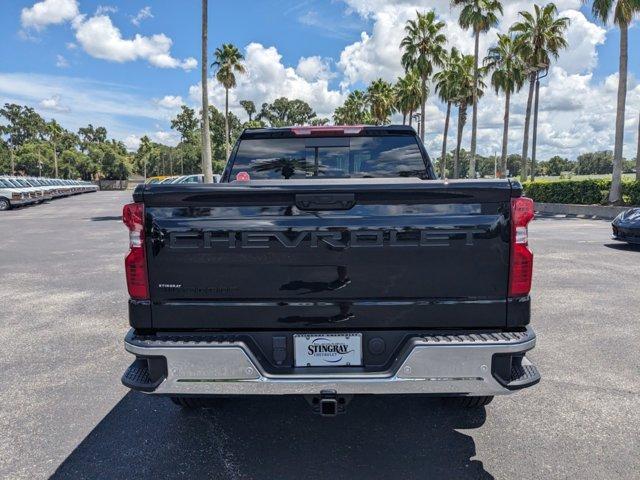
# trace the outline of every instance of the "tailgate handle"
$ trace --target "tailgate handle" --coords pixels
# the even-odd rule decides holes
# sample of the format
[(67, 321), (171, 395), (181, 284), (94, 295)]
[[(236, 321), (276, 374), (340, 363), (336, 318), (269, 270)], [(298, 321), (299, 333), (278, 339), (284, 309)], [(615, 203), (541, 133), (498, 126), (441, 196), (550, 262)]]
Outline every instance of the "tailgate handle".
[(350, 210), (355, 204), (355, 196), (352, 192), (351, 194), (297, 194), (295, 197), (296, 206), (301, 210), (319, 211), (322, 210)]

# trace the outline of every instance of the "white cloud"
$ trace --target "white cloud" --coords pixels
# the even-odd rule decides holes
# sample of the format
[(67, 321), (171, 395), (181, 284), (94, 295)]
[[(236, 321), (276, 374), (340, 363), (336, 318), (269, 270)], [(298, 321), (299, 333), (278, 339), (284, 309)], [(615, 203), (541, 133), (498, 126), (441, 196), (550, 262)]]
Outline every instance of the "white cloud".
[(598, 59), (596, 47), (604, 43), (606, 36), (606, 30), (603, 28), (589, 21), (581, 12), (574, 10), (561, 11), (561, 15), (565, 16), (571, 20), (566, 36), (569, 46), (566, 50), (562, 51), (559, 59), (555, 64), (561, 67), (567, 72), (571, 74), (576, 73), (582, 73), (592, 71), (597, 65)]
[(160, 106), (169, 109), (177, 109), (181, 107), (184, 103), (184, 102), (181, 96), (167, 95), (155, 102)]
[(153, 18), (153, 15), (151, 11), (151, 7), (150, 6), (146, 6), (139, 10), (139, 11), (136, 15), (131, 17), (131, 23), (135, 25), (135, 26), (139, 26), (142, 21), (149, 18)]
[(306, 80), (311, 82), (320, 79), (329, 79), (335, 77), (335, 73), (331, 71), (331, 60), (329, 59), (318, 56), (313, 56), (309, 57), (301, 57), (295, 70), (297, 74)]
[(66, 68), (70, 65), (69, 64), (66, 58), (62, 55), (58, 54), (56, 57), (56, 67), (61, 68)]
[(37, 30), (41, 30), (48, 25), (53, 24), (60, 24), (71, 20), (76, 17), (79, 13), (77, 0), (45, 0), (35, 3), (31, 8), (23, 8), (21, 12), (21, 23), (24, 28), (33, 28)]
[(136, 151), (138, 148), (140, 144), (141, 139), (142, 138), (137, 135), (131, 134), (129, 135), (123, 139), (123, 142), (128, 150), (131, 151)]
[(181, 60), (171, 56), (170, 51), (172, 44), (172, 40), (164, 34), (158, 34), (148, 37), (137, 34), (131, 39), (125, 39), (118, 28), (114, 26), (110, 18), (105, 15), (97, 15), (86, 19), (82, 17), (78, 17), (74, 20), (73, 24), (76, 29), (76, 40), (88, 54), (96, 58), (117, 62), (123, 62), (144, 59), (154, 66), (162, 68), (181, 68), (185, 70), (191, 70), (197, 66), (197, 60), (191, 57)]
[(174, 146), (178, 144), (180, 140), (180, 136), (178, 132), (171, 130), (159, 130), (150, 134), (150, 138), (154, 141), (161, 143), (165, 145)]
[(166, 145), (175, 146), (180, 142), (180, 135), (176, 132), (172, 130), (156, 130), (156, 131), (144, 133), (140, 135), (134, 134), (128, 135), (122, 140), (126, 147), (130, 151), (136, 151), (139, 147), (142, 135), (147, 135), (152, 141)]
[(117, 139), (125, 139), (131, 135), (141, 136), (148, 132), (158, 131), (157, 124), (165, 125), (171, 114), (151, 99), (143, 96), (137, 91), (126, 86), (66, 76), (42, 75), (27, 73), (0, 73), (0, 97), (3, 101), (32, 106), (46, 117), (54, 117), (66, 128), (75, 130), (90, 123), (106, 127), (110, 135)]
[(60, 95), (55, 95), (51, 97), (44, 99), (39, 103), (40, 107), (46, 110), (49, 110), (57, 112), (69, 112), (70, 108), (60, 104)]
[(107, 5), (99, 5), (96, 10), (95, 15), (102, 15), (112, 13), (117, 13), (119, 9), (115, 6)]
[[(171, 56), (172, 39), (162, 33), (149, 36), (137, 34), (131, 39), (124, 38), (119, 28), (114, 25), (108, 14), (117, 12), (117, 7), (99, 5), (91, 18), (84, 14), (80, 14), (77, 0), (43, 0), (28, 8), (24, 8), (21, 13), (22, 27), (40, 30), (50, 24), (70, 22), (75, 31), (76, 40), (86, 53), (96, 58), (117, 62), (124, 62), (142, 59), (159, 68), (180, 68), (188, 72), (197, 67), (198, 61), (192, 57), (181, 59)], [(132, 17), (132, 23), (138, 26), (143, 19), (154, 17), (149, 6), (141, 9), (136, 16)], [(24, 40), (38, 40), (25, 29), (19, 32)], [(68, 42), (66, 47), (73, 50), (77, 47), (76, 43)]]
[[(309, 103), (319, 115), (330, 118), (335, 108), (343, 102), (345, 97), (345, 93), (330, 88), (328, 79), (319, 77), (308, 79), (303, 76), (294, 68), (285, 66), (282, 62), (282, 56), (275, 47), (266, 47), (258, 43), (250, 43), (245, 49), (245, 61), (247, 73), (243, 75), (237, 75), (237, 88), (230, 90), (230, 105), (232, 110), (243, 119), (246, 115), (238, 102), (243, 99), (254, 100), (259, 111), (262, 102), (270, 102), (281, 96), (285, 96), (291, 99), (300, 99)], [(224, 88), (213, 78), (209, 83), (209, 94), (213, 104), (219, 109), (224, 105)], [(201, 88), (199, 84), (191, 87), (189, 91), (190, 97), (196, 105), (199, 101)], [(309, 62), (303, 60), (303, 71)]]

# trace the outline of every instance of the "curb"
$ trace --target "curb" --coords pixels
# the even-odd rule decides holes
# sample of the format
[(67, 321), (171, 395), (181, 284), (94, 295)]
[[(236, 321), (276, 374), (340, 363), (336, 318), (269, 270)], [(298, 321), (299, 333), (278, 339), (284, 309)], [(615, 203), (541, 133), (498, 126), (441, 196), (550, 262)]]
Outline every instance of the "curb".
[(578, 205), (568, 204), (546, 203), (541, 203), (535, 202), (535, 212), (546, 215), (563, 215), (567, 217), (574, 217), (612, 220), (620, 213), (633, 207), (606, 206), (596, 205)]

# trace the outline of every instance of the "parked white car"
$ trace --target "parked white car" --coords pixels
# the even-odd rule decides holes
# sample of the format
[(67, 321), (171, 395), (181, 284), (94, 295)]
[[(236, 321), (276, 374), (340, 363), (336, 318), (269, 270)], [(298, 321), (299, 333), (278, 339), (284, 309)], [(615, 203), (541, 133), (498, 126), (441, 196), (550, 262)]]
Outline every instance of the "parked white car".
[(36, 200), (30, 196), (28, 192), (26, 192), (22, 189), (18, 188), (3, 178), (0, 178), (0, 211), (9, 210), (14, 207), (30, 204), (35, 202)]
[(64, 179), (56, 179), (37, 177), (30, 177), (2, 175), (0, 178), (0, 210), (8, 210), (14, 207), (35, 203), (39, 203), (61, 197), (84, 193), (94, 192), (98, 190), (98, 186), (87, 181)]
[(28, 194), (28, 196), (36, 202), (40, 203), (45, 200), (43, 191), (39, 189), (30, 186), (26, 181), (21, 178), (17, 177), (10, 177), (6, 176), (1, 178), (3, 178), (5, 182), (24, 193)]

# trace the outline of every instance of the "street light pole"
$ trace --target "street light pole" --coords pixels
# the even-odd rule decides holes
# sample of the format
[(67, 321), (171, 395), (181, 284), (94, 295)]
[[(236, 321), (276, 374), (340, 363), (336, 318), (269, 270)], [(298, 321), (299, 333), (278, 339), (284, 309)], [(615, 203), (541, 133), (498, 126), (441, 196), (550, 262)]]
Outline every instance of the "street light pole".
[[(413, 114), (413, 119), (416, 120), (417, 124), (417, 131), (420, 132), (421, 132), (421, 126), (422, 122), (421, 113), (417, 112)], [(423, 142), (424, 144), (424, 138), (420, 138)]]

